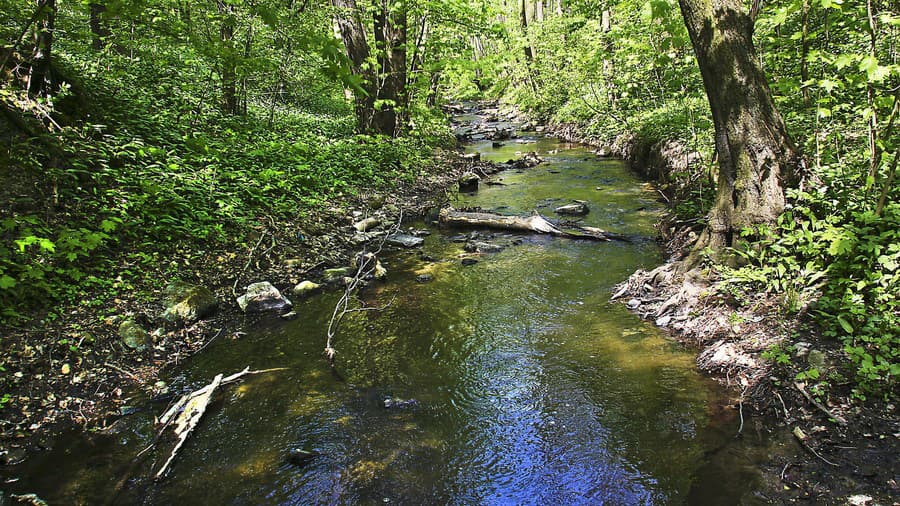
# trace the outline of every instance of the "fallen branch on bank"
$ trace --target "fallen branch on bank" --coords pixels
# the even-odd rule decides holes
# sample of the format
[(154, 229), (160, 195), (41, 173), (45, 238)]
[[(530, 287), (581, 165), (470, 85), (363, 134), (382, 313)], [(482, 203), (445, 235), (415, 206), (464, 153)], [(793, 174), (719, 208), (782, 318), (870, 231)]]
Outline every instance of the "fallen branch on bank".
[(439, 217), (440, 223), (447, 226), (462, 227), (478, 227), (520, 232), (526, 232), (552, 235), (566, 238), (603, 241), (619, 240), (627, 242), (628, 238), (620, 234), (611, 233), (595, 227), (575, 226), (563, 228), (551, 222), (536, 212), (528, 217), (503, 215), (487, 212), (469, 212), (461, 211), (451, 208), (446, 208), (441, 210)]

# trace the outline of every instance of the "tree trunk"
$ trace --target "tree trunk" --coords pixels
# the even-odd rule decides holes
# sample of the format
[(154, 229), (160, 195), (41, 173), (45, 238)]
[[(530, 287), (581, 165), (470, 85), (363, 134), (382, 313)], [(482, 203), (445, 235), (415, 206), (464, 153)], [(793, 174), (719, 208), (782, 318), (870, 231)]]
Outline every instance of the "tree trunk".
[(407, 79), (407, 11), (405, 1), (393, 2), (389, 0), (382, 0), (374, 15), (374, 33), (376, 44), (379, 50), (378, 58), (380, 87), (378, 87), (377, 100), (382, 101), (376, 108), (373, 120), (373, 129), (377, 133), (396, 137), (401, 131), (408, 104), (406, 83)]
[(364, 26), (361, 19), (361, 14), (354, 0), (332, 0), (332, 5), (343, 10), (335, 19), (335, 23), (343, 41), (353, 75), (362, 78), (361, 89), (354, 92), (354, 105), (357, 122), (357, 131), (365, 132), (370, 130), (374, 113), (375, 89), (371, 71), (367, 69), (366, 62), (370, 54)]
[(234, 7), (222, 0), (217, 0), (218, 11), (222, 17), (222, 23), (220, 29), (220, 37), (222, 44), (221, 72), (222, 86), (222, 109), (225, 114), (234, 115), (239, 113), (238, 103), (237, 82), (236, 62), (234, 44), (235, 21), (234, 16)]
[(443, 208), (439, 214), (439, 222), (444, 226), (485, 228), (518, 232), (527, 232), (550, 235), (574, 239), (580, 239), (597, 241), (628, 240), (625, 236), (605, 231), (594, 227), (576, 226), (565, 229), (552, 223), (537, 213), (527, 217), (519, 216), (509, 216), (486, 212), (469, 212), (459, 211), (452, 208)]
[(695, 254), (708, 247), (719, 257), (726, 247), (733, 246), (743, 227), (773, 223), (785, 207), (785, 187), (797, 184), (801, 176), (802, 161), (797, 149), (788, 135), (783, 120), (776, 109), (752, 42), (752, 23), (740, 0), (678, 0), (695, 51), (711, 110), (715, 129), (715, 143), (719, 164), (717, 197), (709, 216), (708, 225), (694, 249)]
[(89, 4), (90, 11), (89, 20), (89, 24), (92, 35), (92, 48), (96, 51), (102, 50), (106, 39), (110, 34), (110, 32), (103, 22), (103, 16), (107, 9), (105, 5), (94, 3)]
[(46, 96), (50, 93), (53, 83), (51, 68), (52, 46), (55, 27), (55, 17), (57, 9), (55, 0), (46, 0), (46, 4), (38, 0), (37, 4), (39, 10), (41, 5), (45, 5), (35, 27), (34, 43), (27, 87), (30, 96)]

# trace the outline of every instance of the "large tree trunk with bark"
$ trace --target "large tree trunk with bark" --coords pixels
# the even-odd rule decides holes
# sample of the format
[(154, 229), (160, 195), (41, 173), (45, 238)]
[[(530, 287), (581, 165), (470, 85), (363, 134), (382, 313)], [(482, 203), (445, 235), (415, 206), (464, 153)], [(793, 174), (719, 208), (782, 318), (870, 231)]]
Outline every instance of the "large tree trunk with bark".
[(719, 166), (717, 195), (707, 226), (695, 250), (710, 248), (714, 255), (722, 252), (725, 247), (733, 246), (743, 227), (773, 223), (785, 207), (785, 188), (796, 184), (800, 181), (802, 161), (798, 151), (788, 135), (783, 121), (774, 105), (771, 94), (752, 42), (752, 22), (740, 0), (678, 0), (695, 51), (711, 110), (715, 128), (715, 143)]
[(372, 125), (375, 132), (385, 135), (396, 136), (401, 132), (408, 104), (407, 79), (407, 9), (405, 0), (397, 1), (381, 0), (374, 14), (374, 35), (378, 50), (379, 82), (377, 97), (379, 103), (375, 111)]
[(92, 35), (92, 49), (99, 51), (103, 49), (106, 39), (110, 36), (110, 31), (106, 26), (103, 19), (105, 13), (107, 9), (105, 4), (91, 3), (89, 5), (90, 12), (89, 17), (89, 24)]
[(361, 89), (354, 92), (354, 106), (357, 123), (357, 131), (366, 132), (370, 130), (374, 113), (375, 89), (373, 85), (374, 80), (371, 73), (365, 65), (370, 53), (361, 13), (354, 0), (332, 0), (332, 5), (342, 10), (335, 18), (336, 27), (342, 39), (351, 67), (351, 72), (362, 79)]
[(55, 0), (39, 0), (37, 3), (40, 16), (35, 24), (34, 39), (31, 62), (29, 69), (27, 88), (30, 96), (47, 96), (52, 90), (54, 86), (52, 72), (52, 47), (55, 28), (55, 17), (57, 9)]
[(234, 6), (222, 0), (217, 0), (218, 11), (222, 18), (220, 29), (220, 37), (222, 44), (221, 72), (222, 86), (222, 110), (225, 114), (234, 115), (239, 114), (237, 84), (236, 55), (234, 45), (235, 19)]

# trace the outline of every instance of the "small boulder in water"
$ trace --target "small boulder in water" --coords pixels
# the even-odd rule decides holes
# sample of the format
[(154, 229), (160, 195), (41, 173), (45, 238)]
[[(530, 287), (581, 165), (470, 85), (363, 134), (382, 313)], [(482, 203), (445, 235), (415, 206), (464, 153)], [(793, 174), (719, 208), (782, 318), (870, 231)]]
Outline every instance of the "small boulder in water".
[(242, 311), (248, 313), (274, 311), (279, 311), (291, 308), (292, 304), (290, 300), (286, 298), (270, 282), (258, 282), (248, 286), (246, 293), (238, 298), (237, 301)]
[(304, 297), (308, 296), (313, 293), (321, 287), (321, 285), (317, 283), (313, 282), (309, 280), (302, 281), (293, 288), (292, 292), (295, 296)]
[(392, 234), (385, 239), (388, 244), (409, 248), (421, 246), (424, 242), (423, 238), (405, 234)]
[(580, 216), (585, 215), (589, 213), (589, 209), (585, 202), (580, 201), (576, 201), (576, 202), (559, 207), (554, 210), (555, 213), (563, 215), (571, 215)]

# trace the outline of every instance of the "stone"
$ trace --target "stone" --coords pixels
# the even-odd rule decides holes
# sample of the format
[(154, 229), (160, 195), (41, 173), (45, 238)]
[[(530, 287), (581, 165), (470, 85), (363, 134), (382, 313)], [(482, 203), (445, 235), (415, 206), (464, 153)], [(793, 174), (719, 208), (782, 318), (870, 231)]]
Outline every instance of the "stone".
[(459, 177), (458, 183), (460, 192), (474, 192), (478, 190), (480, 179), (476, 174), (472, 173), (466, 173)]
[(463, 266), (468, 266), (477, 264), (479, 262), (477, 259), (471, 258), (463, 258), (461, 262)]
[(292, 294), (299, 297), (306, 297), (310, 295), (319, 289), (321, 285), (312, 281), (308, 280), (303, 280), (292, 289)]
[(292, 307), (292, 302), (281, 294), (280, 291), (269, 282), (258, 282), (248, 286), (246, 293), (238, 298), (237, 301), (242, 311), (246, 313), (252, 313), (274, 311), (281, 311)]
[(807, 356), (807, 361), (810, 366), (821, 370), (825, 368), (826, 361), (826, 357), (823, 351), (814, 349), (810, 349)]
[(385, 195), (376, 194), (369, 198), (368, 202), (369, 208), (376, 210), (381, 208), (385, 203)]
[(503, 250), (505, 248), (502, 245), (478, 241), (468, 241), (464, 246), (464, 251), (472, 253), (497, 253)]
[(0, 461), (4, 465), (11, 466), (19, 464), (25, 461), (27, 454), (26, 449), (19, 447), (11, 447), (0, 453)]
[(385, 409), (406, 409), (415, 408), (419, 406), (419, 402), (414, 399), (407, 399), (407, 400), (395, 398), (387, 398), (383, 400), (383, 405)]
[(469, 153), (462, 155), (463, 160), (473, 161), (477, 161), (481, 160), (480, 153), (475, 152), (473, 153)]
[(626, 304), (627, 308), (632, 310), (636, 309), (641, 305), (641, 301), (635, 298), (631, 298)]
[(433, 280), (434, 279), (433, 275), (429, 274), (422, 274), (415, 277), (416, 281), (420, 283), (425, 283)]
[(504, 146), (504, 143), (501, 141), (492, 141), (492, 147), (495, 148), (500, 148)]
[(421, 246), (424, 242), (423, 238), (405, 234), (392, 234), (386, 238), (386, 243), (393, 245), (409, 248)]
[(510, 129), (499, 129), (492, 135), (491, 140), (494, 141), (499, 141), (506, 140), (510, 139), (513, 135), (513, 131)]
[(375, 217), (369, 217), (354, 223), (353, 227), (359, 232), (365, 232), (371, 229), (376, 227), (381, 224), (381, 220)]
[(382, 281), (387, 279), (387, 270), (383, 266), (380, 261), (376, 259), (376, 264), (373, 273), (374, 279)]
[(320, 454), (300, 449), (292, 449), (288, 451), (286, 458), (288, 463), (298, 466), (304, 465), (314, 458)]
[(326, 283), (330, 283), (339, 281), (355, 273), (357, 271), (351, 267), (343, 267), (339, 268), (326, 269), (323, 273), (323, 278)]
[(664, 327), (668, 326), (672, 319), (672, 317), (668, 315), (655, 319), (655, 324), (659, 327)]
[(584, 202), (576, 201), (576, 202), (558, 207), (554, 211), (555, 213), (563, 215), (569, 215), (580, 216), (585, 215), (589, 213), (589, 208)]
[(125, 345), (131, 349), (137, 351), (143, 351), (153, 342), (148, 332), (135, 323), (133, 320), (129, 319), (121, 323), (118, 330), (119, 335)]
[(166, 288), (165, 292), (167, 309), (163, 313), (162, 318), (171, 323), (182, 322), (187, 323), (195, 321), (214, 314), (218, 308), (218, 301), (212, 291), (205, 287), (191, 284), (181, 281), (174, 281)]

